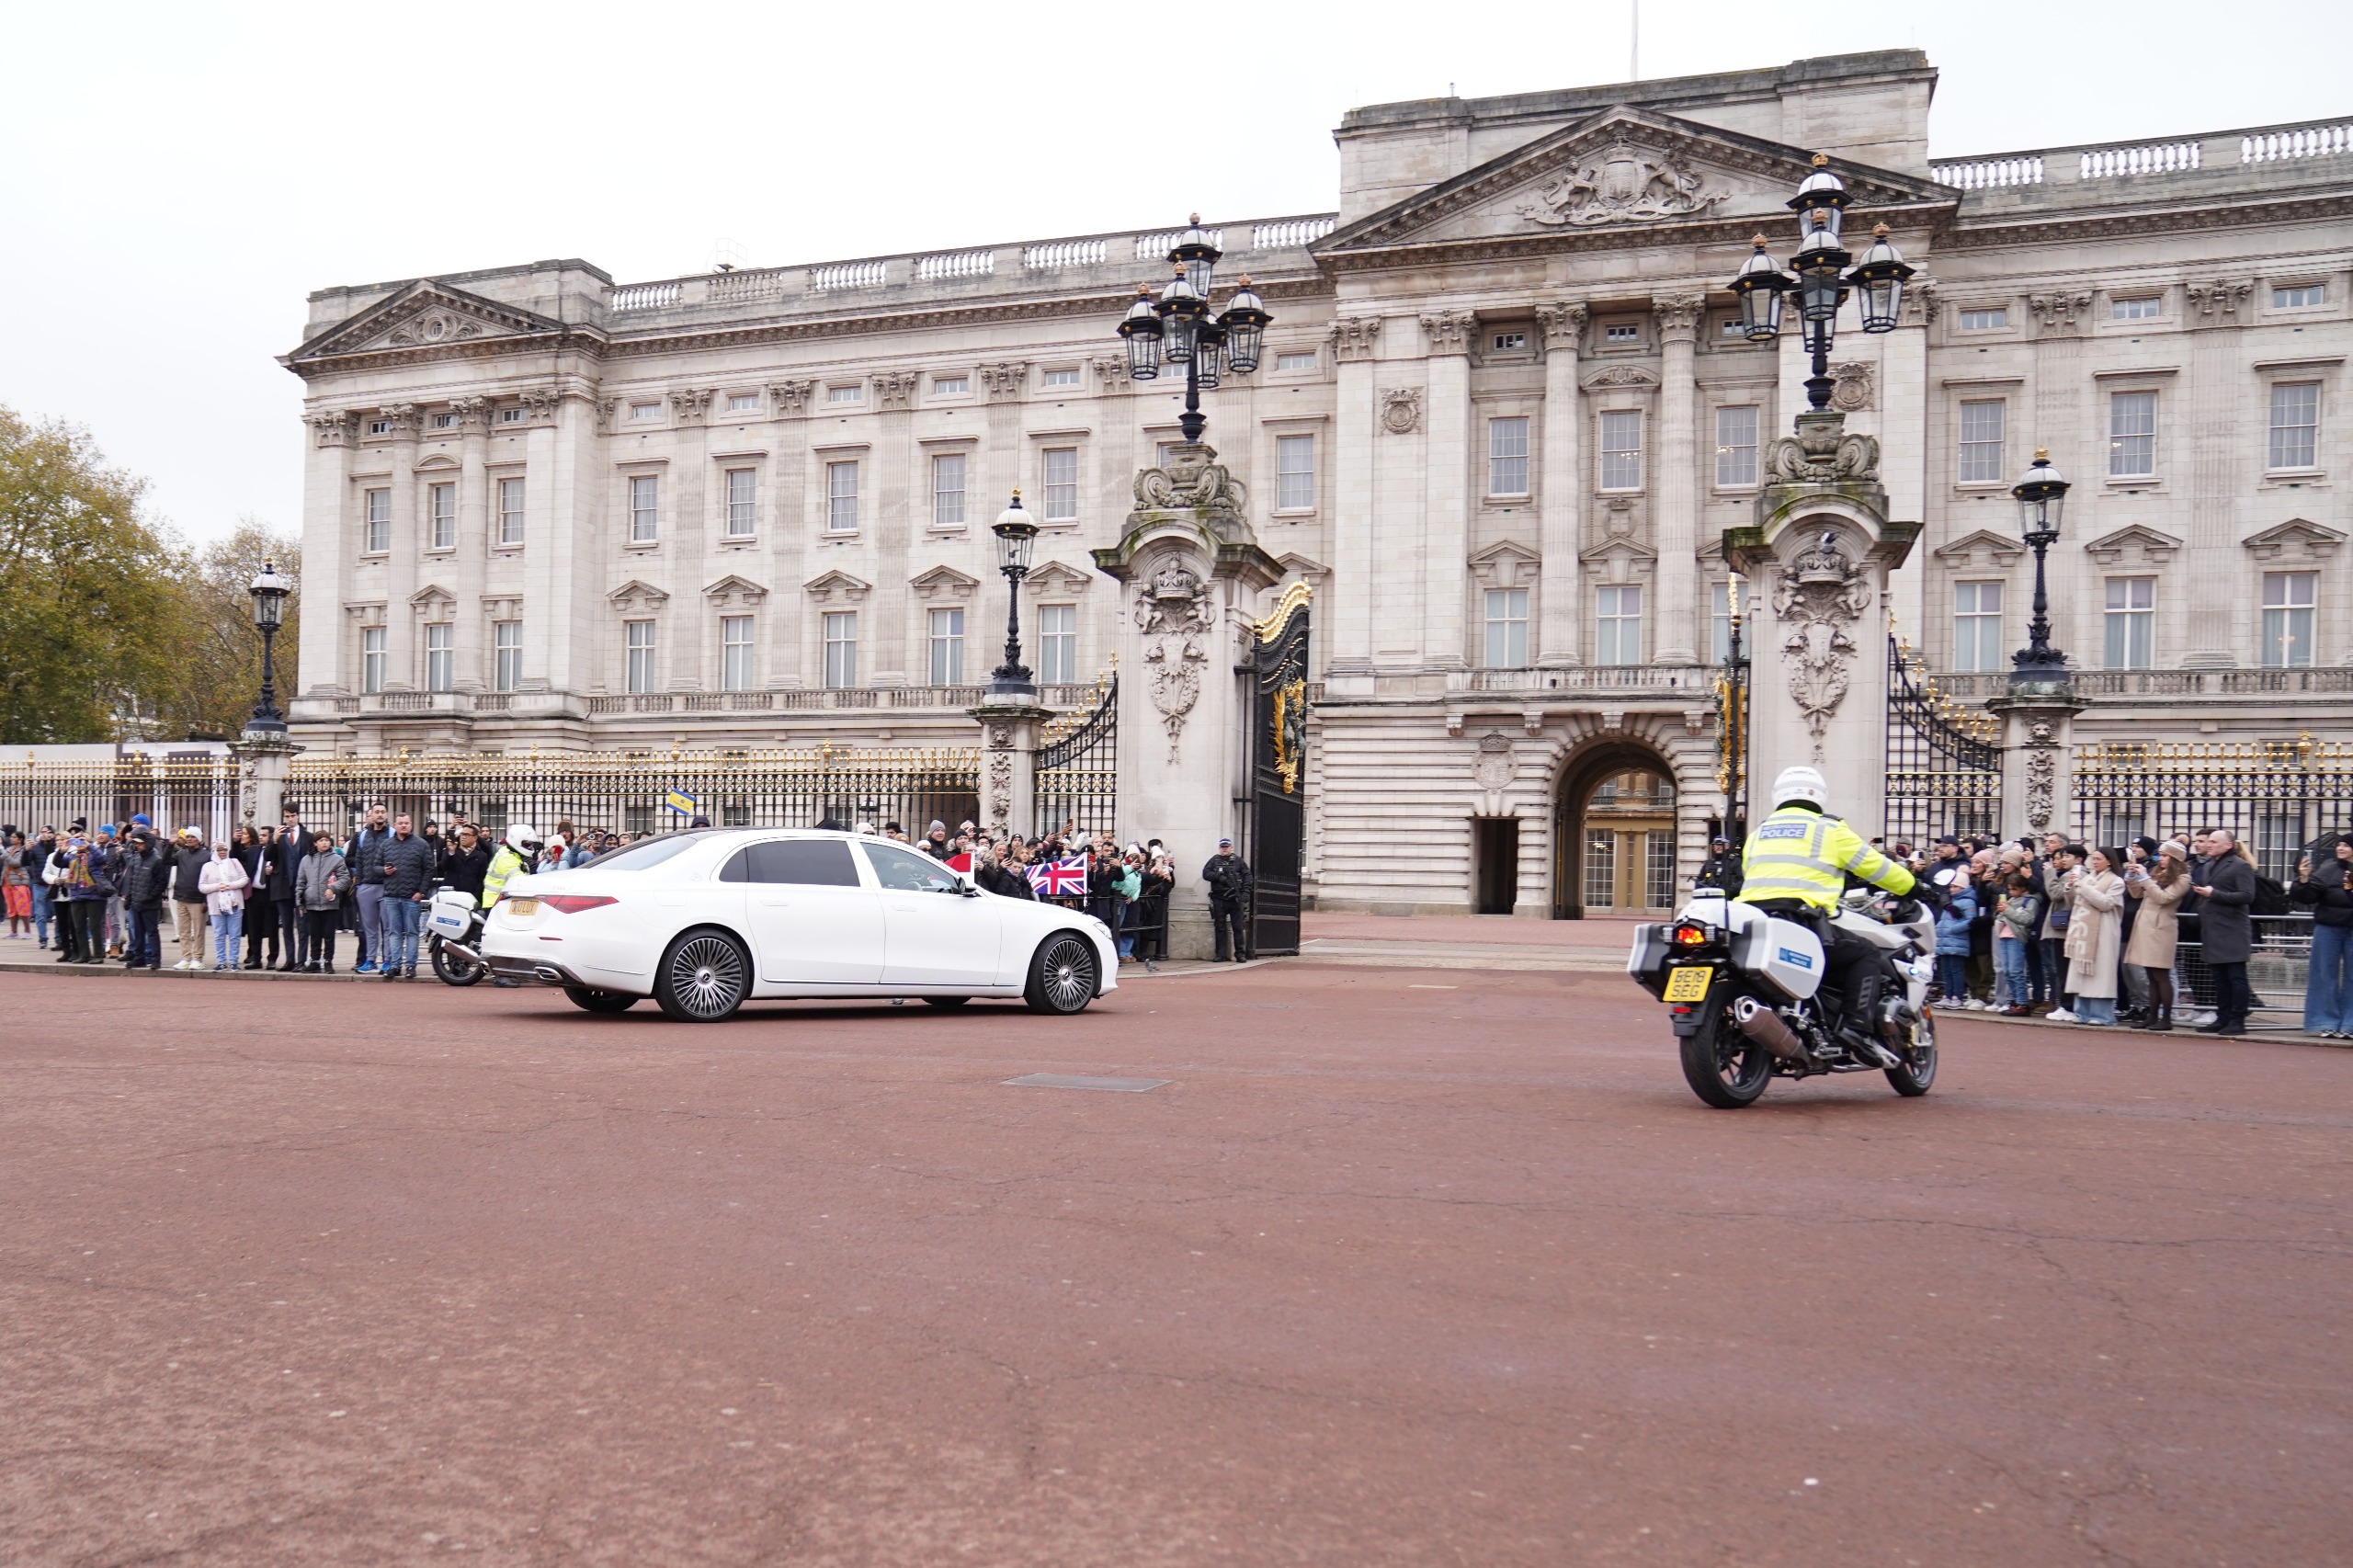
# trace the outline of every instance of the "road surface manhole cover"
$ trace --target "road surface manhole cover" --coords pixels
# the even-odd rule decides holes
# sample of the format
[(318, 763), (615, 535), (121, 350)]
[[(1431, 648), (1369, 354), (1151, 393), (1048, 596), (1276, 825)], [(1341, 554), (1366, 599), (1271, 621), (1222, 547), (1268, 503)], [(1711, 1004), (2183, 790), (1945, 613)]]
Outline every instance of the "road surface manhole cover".
[(1170, 1080), (1092, 1076), (1049, 1073), (1039, 1073), (1006, 1080), (1005, 1084), (1011, 1086), (1035, 1086), (1129, 1093), (1143, 1093), (1166, 1085)]

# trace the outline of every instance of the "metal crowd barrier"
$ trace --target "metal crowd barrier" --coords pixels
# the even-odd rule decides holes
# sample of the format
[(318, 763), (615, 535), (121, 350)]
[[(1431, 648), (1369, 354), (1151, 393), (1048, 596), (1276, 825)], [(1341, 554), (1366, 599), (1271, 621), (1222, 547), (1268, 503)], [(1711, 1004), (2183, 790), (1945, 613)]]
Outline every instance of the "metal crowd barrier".
[[(2312, 942), (2313, 916), (2305, 912), (2252, 917), (2253, 943), (2246, 969), (2248, 988), (2255, 1000), (2248, 1016), (2249, 1031), (2301, 1032)], [(2177, 948), (2177, 987), (2186, 987), (2198, 1010), (2211, 1012), (2218, 1003), (2212, 968), (2203, 960), (2201, 941), (2183, 940)], [(2185, 1009), (2177, 998), (2175, 1010), (2177, 1019)]]

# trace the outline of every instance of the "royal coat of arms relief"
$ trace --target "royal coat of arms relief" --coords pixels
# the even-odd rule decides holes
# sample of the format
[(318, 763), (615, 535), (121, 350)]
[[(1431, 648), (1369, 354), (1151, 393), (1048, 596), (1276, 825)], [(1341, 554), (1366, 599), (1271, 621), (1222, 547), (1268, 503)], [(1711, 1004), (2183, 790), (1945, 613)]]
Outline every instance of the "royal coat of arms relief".
[(1664, 155), (1647, 153), (1627, 143), (1617, 143), (1596, 159), (1574, 165), (1540, 191), (1536, 202), (1518, 205), (1515, 211), (1529, 223), (1547, 228), (1588, 227), (1618, 222), (1654, 222), (1706, 213), (1726, 199), (1726, 191), (1707, 189), (1702, 175)]

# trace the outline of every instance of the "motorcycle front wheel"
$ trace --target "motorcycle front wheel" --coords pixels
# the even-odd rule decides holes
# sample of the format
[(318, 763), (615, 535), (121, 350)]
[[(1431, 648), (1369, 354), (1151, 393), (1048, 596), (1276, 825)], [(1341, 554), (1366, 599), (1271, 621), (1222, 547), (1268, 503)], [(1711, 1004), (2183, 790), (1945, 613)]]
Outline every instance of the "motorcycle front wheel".
[(1712, 991), (1704, 1006), (1698, 1029), (1679, 1040), (1681, 1065), (1689, 1086), (1703, 1102), (1715, 1108), (1743, 1108), (1756, 1100), (1769, 1085), (1773, 1071), (1773, 1057), (1764, 1045), (1743, 1033), (1731, 1017), (1731, 1004), (1734, 999), (1729, 988), (1720, 985)]
[(450, 954), (437, 937), (431, 943), (431, 964), (435, 973), (444, 983), (460, 987), (472, 985), (484, 977), (487, 966), (477, 963), (470, 963)]
[(1936, 1076), (1938, 1055), (1933, 1013), (1925, 1012), (1914, 1029), (1908, 1062), (1901, 1066), (1884, 1070), (1887, 1079), (1899, 1096), (1915, 1097), (1928, 1093)]

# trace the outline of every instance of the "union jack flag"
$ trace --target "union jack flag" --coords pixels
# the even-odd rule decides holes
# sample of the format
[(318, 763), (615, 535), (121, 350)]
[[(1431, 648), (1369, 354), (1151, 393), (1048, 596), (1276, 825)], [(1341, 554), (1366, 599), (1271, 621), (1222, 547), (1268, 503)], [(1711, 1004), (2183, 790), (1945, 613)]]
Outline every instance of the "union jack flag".
[(1036, 895), (1040, 898), (1082, 897), (1087, 893), (1087, 876), (1090, 856), (1082, 855), (1027, 867), (1027, 876)]

